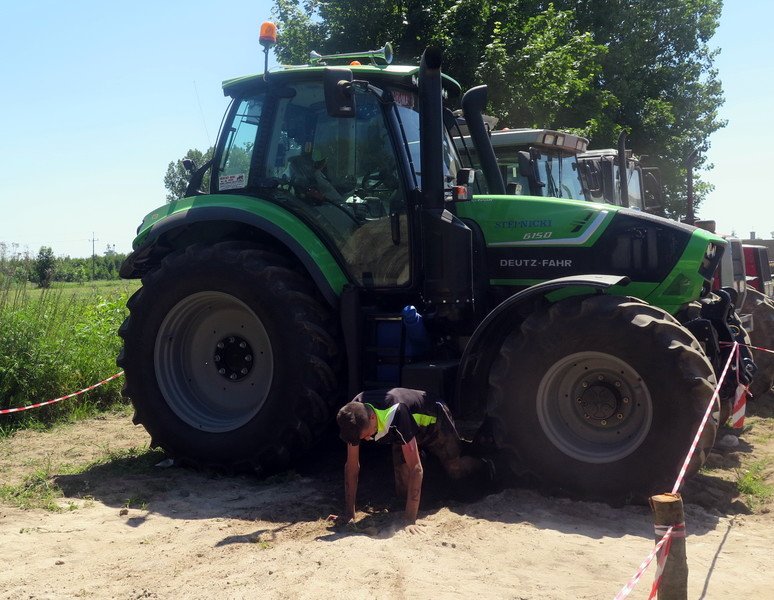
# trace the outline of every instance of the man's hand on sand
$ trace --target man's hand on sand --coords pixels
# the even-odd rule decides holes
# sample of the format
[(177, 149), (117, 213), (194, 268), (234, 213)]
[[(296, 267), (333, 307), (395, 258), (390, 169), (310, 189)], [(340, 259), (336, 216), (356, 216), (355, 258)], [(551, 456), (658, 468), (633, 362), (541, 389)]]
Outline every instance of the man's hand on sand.
[(343, 516), (331, 514), (326, 518), (326, 521), (332, 522), (334, 526), (339, 527), (347, 526), (350, 527), (355, 527), (355, 521), (354, 516)]
[(402, 519), (402, 528), (408, 533), (412, 535), (423, 535), (427, 533), (425, 532), (424, 525), (414, 522), (416, 521), (408, 522)]

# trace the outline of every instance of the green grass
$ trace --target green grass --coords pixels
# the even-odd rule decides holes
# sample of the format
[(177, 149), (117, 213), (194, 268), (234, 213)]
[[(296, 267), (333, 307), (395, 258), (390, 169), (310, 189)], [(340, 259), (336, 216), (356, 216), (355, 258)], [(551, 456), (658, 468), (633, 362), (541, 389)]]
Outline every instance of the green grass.
[(742, 470), (737, 471), (737, 487), (740, 493), (745, 495), (754, 502), (763, 504), (774, 495), (774, 487), (770, 484), (766, 483), (766, 471), (769, 465), (769, 461), (763, 460), (752, 463)]
[(98, 280), (81, 283), (59, 282), (54, 282), (48, 290), (44, 290), (40, 288), (30, 287), (26, 292), (32, 297), (50, 292), (61, 293), (64, 297), (76, 299), (81, 298), (87, 298), (95, 296), (107, 296), (123, 294), (130, 295), (140, 287), (140, 280)]
[[(140, 284), (135, 281), (110, 281), (81, 284), (59, 284), (45, 290), (11, 284), (7, 278), (0, 290), (0, 409), (19, 407), (51, 400), (85, 388), (119, 372), (115, 359), (122, 345), (117, 330), (127, 314), (126, 303), (129, 296)], [(122, 379), (118, 378), (92, 391), (51, 405), (8, 415), (0, 415), (0, 437), (22, 428), (41, 429), (57, 422), (83, 419), (122, 402), (120, 394)]]
[[(61, 503), (64, 493), (55, 480), (58, 475), (79, 475), (89, 471), (98, 471), (100, 479), (110, 476), (124, 476), (128, 473), (148, 472), (163, 456), (163, 452), (145, 447), (134, 447), (129, 449), (117, 450), (105, 449), (100, 457), (86, 464), (60, 466), (54, 474), (49, 458), (44, 465), (39, 466), (18, 485), (0, 485), (0, 502), (24, 509), (40, 509), (56, 512), (67, 510), (76, 510), (79, 506), (70, 500), (64, 507)], [(147, 509), (147, 500), (140, 496), (125, 499), (123, 506), (127, 508)], [(89, 496), (84, 499), (90, 501)]]
[(58, 513), (61, 509), (57, 501), (63, 496), (62, 490), (52, 482), (51, 474), (45, 469), (39, 469), (26, 478), (22, 484), (16, 486), (8, 485), (0, 485), (0, 501), (24, 509), (33, 509), (38, 508)]

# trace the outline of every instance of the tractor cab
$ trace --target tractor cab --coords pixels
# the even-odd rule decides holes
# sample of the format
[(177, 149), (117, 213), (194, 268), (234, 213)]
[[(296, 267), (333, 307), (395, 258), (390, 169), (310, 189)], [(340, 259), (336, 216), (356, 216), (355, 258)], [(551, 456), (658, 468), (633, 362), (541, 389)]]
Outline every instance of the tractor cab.
[[(592, 199), (587, 196), (581, 183), (576, 154), (586, 151), (588, 140), (565, 132), (545, 129), (523, 129), (492, 130), (490, 137), (491, 144), (495, 152), (499, 169), (509, 195), (523, 195), (585, 200)], [(463, 156), (470, 155), (472, 163), (476, 163), (476, 154), (474, 149), (470, 149), (467, 136), (462, 135), (455, 138), (457, 148)]]
[(622, 172), (619, 152), (615, 149), (602, 149), (583, 152), (578, 157), (579, 169), (584, 188), (590, 200), (623, 206), (650, 213), (658, 213), (661, 208), (661, 188), (658, 168), (643, 167), (639, 159), (633, 156), (630, 150), (626, 150), (625, 159), (626, 187), (622, 186), (620, 173)]

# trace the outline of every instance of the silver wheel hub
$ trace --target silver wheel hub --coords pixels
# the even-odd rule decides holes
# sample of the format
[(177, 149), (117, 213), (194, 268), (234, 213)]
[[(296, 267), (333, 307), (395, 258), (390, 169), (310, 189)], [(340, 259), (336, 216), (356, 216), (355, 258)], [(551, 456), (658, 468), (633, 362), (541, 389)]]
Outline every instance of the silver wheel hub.
[(269, 335), (262, 321), (254, 311), (238, 298), (223, 292), (207, 291), (193, 294), (179, 301), (167, 314), (158, 331), (154, 351), (155, 374), (161, 392), (170, 409), (184, 422), (200, 430), (217, 433), (231, 431), (248, 423), (262, 408), (271, 387), (274, 368), (274, 357)]
[(649, 432), (653, 416), (653, 404), (647, 386), (635, 369), (625, 361), (613, 355), (599, 352), (580, 352), (562, 358), (549, 368), (540, 382), (536, 398), (537, 415), (543, 432), (554, 445), (565, 454), (582, 462), (595, 463), (607, 463), (622, 459), (638, 448)]

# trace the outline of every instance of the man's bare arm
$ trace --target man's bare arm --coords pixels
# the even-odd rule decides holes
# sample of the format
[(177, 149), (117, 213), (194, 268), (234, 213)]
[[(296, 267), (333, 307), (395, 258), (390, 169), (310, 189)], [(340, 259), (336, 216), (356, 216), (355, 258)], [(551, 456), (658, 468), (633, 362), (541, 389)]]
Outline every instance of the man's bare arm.
[(408, 468), (407, 497), (406, 501), (405, 518), (408, 524), (415, 523), (420, 502), (422, 482), (423, 478), (423, 469), (416, 440), (414, 437), (410, 442), (402, 446), (403, 457)]
[(355, 518), (355, 508), (356, 496), (360, 466), (359, 463), (359, 446), (347, 444), (347, 457), (344, 470), (345, 488), (345, 508), (344, 521), (349, 522)]

